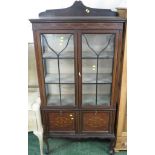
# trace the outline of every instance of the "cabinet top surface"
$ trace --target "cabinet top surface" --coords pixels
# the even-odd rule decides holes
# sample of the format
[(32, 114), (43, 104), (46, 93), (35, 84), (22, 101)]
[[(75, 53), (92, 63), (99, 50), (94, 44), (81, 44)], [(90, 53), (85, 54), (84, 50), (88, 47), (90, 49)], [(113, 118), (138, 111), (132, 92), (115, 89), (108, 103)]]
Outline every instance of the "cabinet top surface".
[(42, 18), (34, 19), (30, 19), (30, 22), (33, 23), (43, 23), (58, 22), (125, 22), (126, 20), (122, 18), (118, 17), (106, 16), (108, 17), (102, 16), (91, 16), (87, 17), (83, 16), (64, 16), (66, 17), (62, 16), (59, 16), (55, 17), (50, 17)]
[(30, 19), (30, 22), (33, 23), (41, 23), (58, 22), (125, 22), (125, 19), (118, 17), (118, 13), (110, 10), (111, 9), (103, 9), (91, 8), (86, 6), (80, 1), (75, 1), (73, 5), (67, 8), (66, 8), (59, 9), (47, 10), (43, 12), (39, 13), (39, 18), (35, 19)]

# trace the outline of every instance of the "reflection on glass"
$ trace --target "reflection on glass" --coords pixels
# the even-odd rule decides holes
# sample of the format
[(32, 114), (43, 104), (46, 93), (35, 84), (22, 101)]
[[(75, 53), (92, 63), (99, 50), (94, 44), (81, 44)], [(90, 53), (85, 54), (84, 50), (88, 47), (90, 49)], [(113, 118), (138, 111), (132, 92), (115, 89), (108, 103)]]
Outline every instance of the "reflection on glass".
[(93, 106), (102, 105), (110, 105), (111, 92), (112, 74), (113, 67), (114, 47), (114, 34), (83, 34), (82, 37), (82, 81), (83, 85), (82, 89), (82, 105), (84, 106), (89, 105)]
[(43, 58), (58, 58), (59, 55), (59, 58), (74, 58), (74, 42), (73, 35), (71, 34), (42, 34), (41, 36), (42, 48)]
[(114, 54), (114, 35), (112, 34), (83, 34), (82, 37), (82, 56), (83, 60), (85, 58), (97, 58), (95, 57), (99, 56), (99, 58), (113, 58)]

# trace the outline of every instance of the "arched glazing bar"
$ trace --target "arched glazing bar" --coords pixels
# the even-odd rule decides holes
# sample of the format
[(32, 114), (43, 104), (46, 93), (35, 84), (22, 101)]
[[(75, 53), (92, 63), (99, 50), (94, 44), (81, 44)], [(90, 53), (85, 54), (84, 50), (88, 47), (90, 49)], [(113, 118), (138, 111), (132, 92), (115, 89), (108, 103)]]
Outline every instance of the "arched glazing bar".
[(114, 35), (113, 33), (110, 37), (109, 37), (107, 42), (103, 48), (99, 51), (99, 53), (96, 52), (93, 48), (92, 46), (91, 48), (91, 46), (86, 35), (87, 34), (83, 34), (83, 36), (89, 49), (97, 56), (97, 65), (96, 69), (97, 67), (96, 74), (96, 99), (95, 102), (97, 107), (97, 101), (98, 87), (98, 70), (99, 66), (98, 68), (99, 64), (99, 58), (102, 52), (103, 52), (107, 49), (110, 44), (112, 39), (113, 39)]

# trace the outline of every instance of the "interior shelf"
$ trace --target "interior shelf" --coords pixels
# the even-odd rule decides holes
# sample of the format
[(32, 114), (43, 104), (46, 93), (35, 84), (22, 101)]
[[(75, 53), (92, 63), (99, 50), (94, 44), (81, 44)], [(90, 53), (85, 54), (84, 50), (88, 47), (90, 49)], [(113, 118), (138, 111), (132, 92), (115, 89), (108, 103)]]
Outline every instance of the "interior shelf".
[[(62, 106), (75, 106), (75, 95), (73, 94), (62, 94), (61, 96)], [(58, 94), (54, 95), (48, 95), (47, 98), (47, 105), (50, 106), (60, 106), (60, 95), (56, 95)]]
[[(82, 105), (85, 106), (96, 106), (96, 95), (94, 94), (83, 94), (82, 99)], [(104, 94), (106, 95), (97, 95), (97, 105), (100, 106), (98, 105), (102, 106), (100, 105), (105, 105), (109, 106), (110, 102), (110, 95), (108, 94)]]
[[(82, 78), (83, 84), (90, 84), (88, 83), (92, 84), (96, 84), (96, 75), (95, 73), (83, 73), (85, 74), (81, 74), (83, 75)], [(101, 73), (103, 74), (99, 73), (98, 76), (98, 82), (97, 83), (103, 84), (106, 83), (112, 83), (112, 74), (110, 73)]]
[[(113, 59), (114, 55), (114, 51), (105, 51), (101, 53), (99, 57), (99, 59)], [(93, 53), (89, 51), (82, 51), (82, 59), (97, 59), (97, 56)]]
[[(96, 106), (96, 95), (94, 94), (83, 94), (82, 99), (82, 106)], [(62, 94), (61, 96), (62, 106), (75, 106), (75, 95), (73, 94)], [(50, 106), (60, 106), (60, 96), (58, 95), (48, 95), (47, 98), (47, 105)], [(97, 98), (97, 104), (98, 106), (105, 105), (109, 106), (110, 102), (110, 95), (108, 94), (104, 94), (106, 95), (98, 95)]]
[[(112, 74), (110, 73), (102, 73), (104, 74), (99, 73), (98, 76), (98, 81), (97, 83), (101, 84), (108, 83), (112, 83)], [(82, 75), (83, 83), (86, 84), (96, 84), (96, 74), (92, 73), (86, 73)], [(62, 75), (61, 73), (60, 79), (60, 83), (65, 84), (74, 84), (74, 74), (71, 74), (67, 73), (67, 74), (63, 73)], [(46, 74), (45, 79), (45, 83), (48, 84), (48, 83), (59, 84), (59, 78), (58, 74)]]
[[(68, 73), (66, 74), (64, 73), (60, 75), (60, 83), (67, 84), (74, 84), (74, 74), (70, 74)], [(59, 75), (57, 74), (46, 74), (45, 79), (45, 83), (51, 83), (58, 84), (59, 82)]]
[[(74, 51), (66, 51), (61, 53), (59, 58), (62, 59), (74, 59)], [(58, 58), (56, 54), (52, 52), (44, 52), (43, 54), (43, 58), (56, 59)]]
[[(59, 58), (62, 59), (74, 59), (74, 51), (66, 51), (63, 53), (61, 53)], [(113, 59), (114, 55), (113, 57), (114, 52), (112, 51), (106, 51), (102, 53), (101, 54), (99, 57), (99, 59)], [(89, 51), (82, 51), (82, 59), (97, 59), (97, 56), (93, 54)], [(43, 58), (48, 59), (57, 59), (56, 53), (55, 55), (53, 52), (44, 52), (42, 56)]]

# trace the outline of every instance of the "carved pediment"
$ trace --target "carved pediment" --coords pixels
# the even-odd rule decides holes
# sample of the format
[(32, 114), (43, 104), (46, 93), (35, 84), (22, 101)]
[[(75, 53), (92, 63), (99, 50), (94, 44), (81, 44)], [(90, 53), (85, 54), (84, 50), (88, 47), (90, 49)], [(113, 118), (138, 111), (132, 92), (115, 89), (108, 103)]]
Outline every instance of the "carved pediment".
[(86, 6), (81, 2), (83, 1), (75, 1), (73, 5), (67, 8), (61, 9), (46, 10), (45, 12), (41, 12), (39, 15), (40, 18), (45, 18), (57, 16), (117, 16), (117, 12), (112, 11), (109, 9), (101, 9), (91, 8)]

